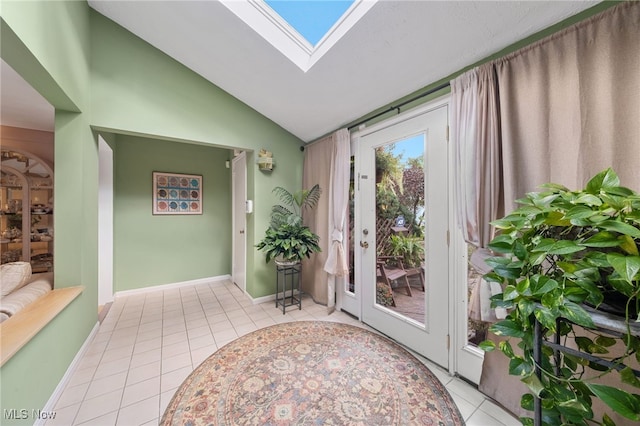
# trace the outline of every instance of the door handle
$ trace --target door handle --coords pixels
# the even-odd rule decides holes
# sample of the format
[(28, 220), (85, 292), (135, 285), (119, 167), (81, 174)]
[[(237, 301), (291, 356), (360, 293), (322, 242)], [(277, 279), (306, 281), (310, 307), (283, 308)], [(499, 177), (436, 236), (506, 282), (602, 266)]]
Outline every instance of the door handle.
[(366, 249), (366, 248), (370, 247), (369, 246), (368, 242), (364, 241), (360, 241), (360, 246)]
[(240, 230), (239, 232), (240, 234), (244, 234), (246, 232), (244, 230)]

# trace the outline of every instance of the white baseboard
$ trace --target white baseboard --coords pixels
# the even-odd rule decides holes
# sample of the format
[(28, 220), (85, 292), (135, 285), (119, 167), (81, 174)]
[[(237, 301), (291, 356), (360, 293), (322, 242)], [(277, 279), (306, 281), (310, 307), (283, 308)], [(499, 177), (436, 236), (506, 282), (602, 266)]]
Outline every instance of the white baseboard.
[(275, 301), (275, 294), (256, 298), (251, 297), (248, 293), (245, 293), (247, 296), (252, 302), (253, 305), (271, 301)]
[(203, 278), (181, 282), (152, 286), (136, 289), (119, 291), (114, 294), (114, 299), (119, 297), (143, 294), (151, 292), (161, 291), (202, 284), (214, 284), (218, 283), (221, 284), (225, 281), (231, 280), (231, 276), (227, 274), (219, 276)]
[[(79, 364), (88, 349), (90, 344), (97, 333), (100, 325), (97, 321), (93, 328), (74, 358), (44, 407), (43, 407), (42, 412), (53, 412), (57, 403), (65, 388)], [(42, 419), (38, 419), (34, 422), (34, 426), (45, 426), (46, 418)]]
[[(256, 298), (251, 297), (248, 293), (245, 293), (247, 296), (252, 302), (253, 305), (271, 301), (275, 301), (276, 297), (276, 295), (274, 294)], [(291, 297), (291, 290), (289, 290), (285, 293), (287, 293), (287, 297)], [(296, 290), (295, 293), (297, 295), (300, 293)]]

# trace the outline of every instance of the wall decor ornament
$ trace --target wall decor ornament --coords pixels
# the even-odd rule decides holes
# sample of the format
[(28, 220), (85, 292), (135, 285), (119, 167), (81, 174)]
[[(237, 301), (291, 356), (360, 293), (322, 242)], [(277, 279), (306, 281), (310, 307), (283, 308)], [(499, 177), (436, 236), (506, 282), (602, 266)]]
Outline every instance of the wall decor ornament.
[(153, 215), (185, 215), (202, 214), (202, 175), (180, 174), (161, 172), (153, 172)]
[(273, 170), (275, 163), (272, 152), (268, 151), (264, 149), (261, 149), (258, 154), (258, 158), (257, 162), (259, 170), (263, 171), (267, 171), (269, 172)]

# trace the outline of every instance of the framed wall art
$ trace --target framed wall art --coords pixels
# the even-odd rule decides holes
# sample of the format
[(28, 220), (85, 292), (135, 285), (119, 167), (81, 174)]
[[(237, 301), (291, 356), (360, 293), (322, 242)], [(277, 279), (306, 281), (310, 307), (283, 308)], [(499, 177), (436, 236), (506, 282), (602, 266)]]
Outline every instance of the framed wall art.
[(162, 172), (153, 172), (153, 215), (185, 215), (202, 214), (202, 203), (203, 199), (202, 184), (202, 175), (179, 174)]

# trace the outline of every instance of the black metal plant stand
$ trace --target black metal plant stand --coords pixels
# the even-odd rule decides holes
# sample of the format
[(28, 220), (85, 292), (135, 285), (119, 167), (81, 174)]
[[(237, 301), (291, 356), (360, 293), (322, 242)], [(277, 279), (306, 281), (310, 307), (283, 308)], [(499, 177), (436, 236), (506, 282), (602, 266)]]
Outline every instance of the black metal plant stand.
[(282, 306), (283, 316), (286, 312), (287, 307), (297, 305), (299, 310), (301, 310), (301, 282), (300, 278), (301, 268), (301, 263), (289, 264), (280, 263), (276, 262), (277, 279), (276, 282), (276, 308), (280, 305)]
[[(543, 338), (543, 328), (540, 323), (536, 320), (534, 326), (535, 339), (533, 353), (535, 364), (535, 374), (541, 379), (542, 373), (540, 366), (542, 359), (542, 346), (550, 347), (554, 352), (556, 368), (556, 375), (560, 374), (559, 370), (560, 352), (569, 354), (603, 366), (609, 368), (620, 370), (626, 367), (619, 363), (614, 363), (590, 354), (562, 345), (560, 341), (560, 336), (556, 333), (554, 336), (554, 341), (549, 341)], [(614, 336), (621, 336), (627, 332), (625, 321), (620, 317), (590, 308), (586, 306), (582, 306), (589, 312), (596, 327), (594, 331), (596, 331)], [(540, 398), (534, 396), (534, 426), (542, 426), (542, 407)], [(640, 324), (632, 323), (630, 326), (631, 334), (636, 337), (640, 336)], [(559, 317), (556, 329), (559, 329), (560, 321), (569, 321)], [(640, 371), (633, 369), (634, 374), (640, 378)]]

